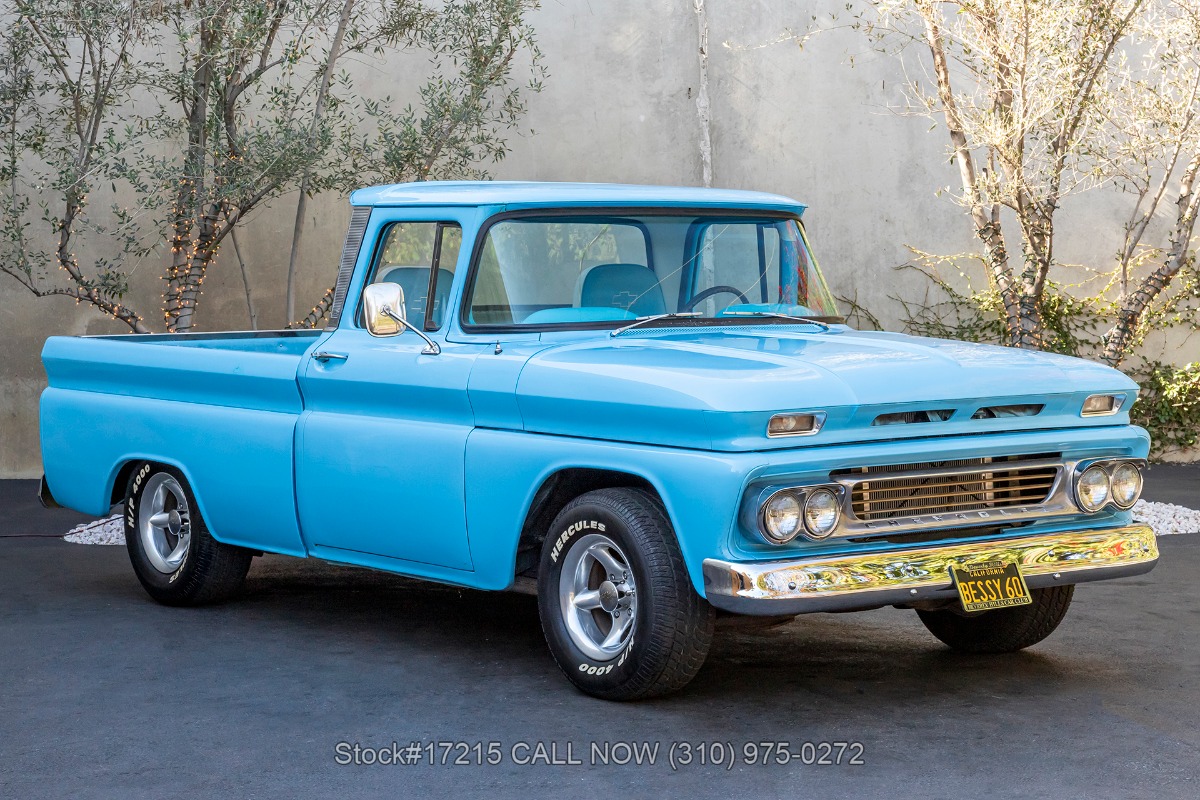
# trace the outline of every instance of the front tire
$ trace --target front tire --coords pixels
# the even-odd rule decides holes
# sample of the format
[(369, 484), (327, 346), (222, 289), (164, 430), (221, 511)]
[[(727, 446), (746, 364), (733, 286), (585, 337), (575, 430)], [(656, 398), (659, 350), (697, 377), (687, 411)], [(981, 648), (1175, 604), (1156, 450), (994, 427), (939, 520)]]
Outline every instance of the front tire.
[(694, 590), (667, 515), (656, 498), (640, 489), (616, 488), (593, 491), (574, 499), (557, 516), (543, 544), (538, 580), (539, 613), (549, 649), (567, 678), (582, 691), (602, 699), (631, 700), (661, 695), (683, 688), (697, 673), (705, 660), (712, 639), (715, 615), (713, 608)]
[(933, 635), (953, 649), (962, 652), (978, 654), (994, 654), (1015, 652), (1041, 642), (1055, 630), (1065, 616), (1072, 600), (1075, 585), (1064, 585), (1031, 590), (1032, 604), (969, 614), (956, 609), (917, 610), (920, 620)]
[(211, 536), (199, 512), (195, 497), (181, 472), (169, 466), (146, 463), (139, 466), (131, 476), (125, 501), (124, 524), (127, 549), (137, 577), (149, 595), (158, 602), (173, 606), (192, 606), (221, 602), (236, 594), (242, 585), (253, 557), (252, 551), (218, 542)]

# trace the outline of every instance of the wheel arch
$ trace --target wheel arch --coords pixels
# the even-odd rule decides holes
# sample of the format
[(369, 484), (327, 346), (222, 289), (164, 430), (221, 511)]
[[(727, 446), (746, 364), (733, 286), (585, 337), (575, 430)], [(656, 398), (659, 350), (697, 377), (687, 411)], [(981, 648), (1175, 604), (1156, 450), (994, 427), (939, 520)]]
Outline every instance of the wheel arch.
[(566, 467), (554, 471), (545, 478), (534, 493), (524, 517), (518, 541), (513, 578), (535, 578), (542, 542), (553, 520), (570, 501), (588, 492), (608, 488), (636, 488), (646, 491), (665, 507), (663, 496), (651, 481), (636, 473), (607, 468), (585, 467)]
[[(180, 460), (168, 457), (143, 455), (127, 455), (119, 460), (110, 473), (108, 485), (108, 495), (112, 505), (123, 504), (126, 499), (126, 491), (130, 478), (139, 465), (147, 463), (158, 466), (171, 467), (182, 474), (192, 495), (196, 499), (197, 510), (206, 521), (210, 519), (206, 510), (202, 493), (190, 470)], [(209, 530), (214, 538), (221, 542), (219, 535)]]
[(140, 465), (146, 463), (174, 468), (183, 474), (195, 496), (199, 499), (199, 495), (196, 490), (195, 483), (189, 471), (182, 463), (175, 459), (156, 456), (137, 454), (139, 455), (128, 455), (118, 460), (110, 472), (108, 480), (108, 492), (111, 504), (115, 505), (122, 502), (126, 499), (126, 489), (130, 478), (136, 468)]
[(115, 505), (124, 501), (127, 496), (127, 487), (133, 472), (139, 464), (146, 463), (149, 459), (135, 459), (126, 460), (118, 465), (109, 482), (110, 505)]
[(741, 489), (744, 473), (737, 462), (748, 457), (689, 450), (507, 431), (476, 429), (467, 440), (466, 493), (469, 538), (475, 570), (474, 585), (486, 589), (530, 588), (527, 573), (534, 564), (529, 553), (564, 502), (585, 491), (608, 487), (635, 487), (650, 492), (663, 506), (697, 593), (704, 597), (702, 560), (727, 555), (725, 540), (735, 523), (737, 505), (732, 499)]

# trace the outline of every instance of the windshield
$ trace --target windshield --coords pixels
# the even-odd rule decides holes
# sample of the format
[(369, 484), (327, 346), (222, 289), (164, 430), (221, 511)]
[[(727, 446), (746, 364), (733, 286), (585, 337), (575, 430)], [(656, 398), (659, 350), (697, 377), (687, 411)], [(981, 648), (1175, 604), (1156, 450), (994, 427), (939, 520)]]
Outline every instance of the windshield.
[(566, 327), (618, 324), (647, 316), (678, 313), (731, 322), (773, 321), (770, 313), (839, 321), (838, 310), (811, 254), (798, 221), (793, 218), (719, 215), (706, 215), (530, 216), (501, 220), (487, 229), (466, 308), (466, 324), (480, 326), (543, 326)]

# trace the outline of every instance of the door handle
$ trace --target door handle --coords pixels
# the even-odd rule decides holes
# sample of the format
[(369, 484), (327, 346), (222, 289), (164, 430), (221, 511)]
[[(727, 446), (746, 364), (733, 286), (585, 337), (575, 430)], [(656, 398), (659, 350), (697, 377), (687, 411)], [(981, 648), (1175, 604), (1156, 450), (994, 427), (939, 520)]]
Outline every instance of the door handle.
[(347, 354), (324, 351), (319, 351), (312, 354), (311, 358), (320, 362), (335, 361), (345, 361), (349, 358)]

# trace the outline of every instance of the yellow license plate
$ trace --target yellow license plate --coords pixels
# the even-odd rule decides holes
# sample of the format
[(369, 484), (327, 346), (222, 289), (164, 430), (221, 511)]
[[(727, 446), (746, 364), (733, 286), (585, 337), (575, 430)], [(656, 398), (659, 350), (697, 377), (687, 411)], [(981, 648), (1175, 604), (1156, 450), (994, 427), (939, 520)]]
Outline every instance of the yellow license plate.
[(980, 611), (1031, 604), (1032, 597), (1016, 562), (993, 561), (960, 567), (956, 565), (950, 569), (952, 579), (957, 590), (963, 609), (968, 612)]

